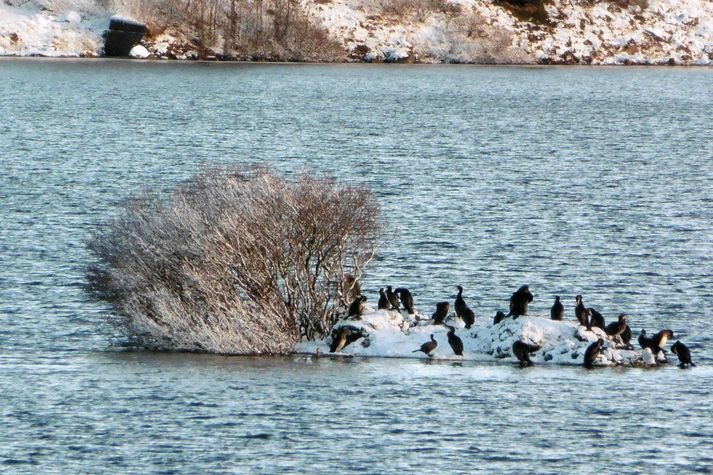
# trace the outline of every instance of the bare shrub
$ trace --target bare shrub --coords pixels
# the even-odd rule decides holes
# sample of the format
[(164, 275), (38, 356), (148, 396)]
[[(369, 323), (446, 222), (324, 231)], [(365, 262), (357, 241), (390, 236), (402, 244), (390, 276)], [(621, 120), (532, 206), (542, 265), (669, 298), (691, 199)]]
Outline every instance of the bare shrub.
[(292, 61), (336, 61), (344, 58), (346, 54), (343, 47), (328, 34), (327, 30), (314, 22), (300, 0), (104, 0), (113, 11), (147, 23), (152, 37), (168, 29), (180, 33), (195, 43), (199, 52), (207, 48), (223, 52), (229, 58)]
[(448, 62), (488, 64), (519, 64), (533, 61), (524, 50), (514, 43), (515, 36), (512, 31), (495, 23), (489, 22), (475, 7), (449, 22), (444, 33), (444, 44), (449, 45), (448, 50), (443, 53), (444, 60)]
[(378, 205), (368, 190), (340, 184), (331, 180), (304, 175), (290, 182), (266, 168), (227, 167), (207, 170), (180, 186), (166, 199), (150, 194), (144, 194), (128, 202), (119, 215), (95, 234), (88, 245), (97, 261), (87, 270), (90, 289), (101, 298), (111, 302), (120, 318), (116, 319), (126, 333), (150, 348), (235, 354), (276, 354), (289, 352), (297, 340), (321, 337), (327, 334), (350, 297), (360, 275), (373, 256), (381, 236)]
[(328, 31), (314, 22), (300, 2), (296, 0), (255, 0), (251, 2), (241, 2), (231, 0), (223, 29), (225, 45), (224, 50), (226, 54), (251, 58), (286, 61), (335, 61), (343, 59), (346, 54), (343, 47), (329, 35)]

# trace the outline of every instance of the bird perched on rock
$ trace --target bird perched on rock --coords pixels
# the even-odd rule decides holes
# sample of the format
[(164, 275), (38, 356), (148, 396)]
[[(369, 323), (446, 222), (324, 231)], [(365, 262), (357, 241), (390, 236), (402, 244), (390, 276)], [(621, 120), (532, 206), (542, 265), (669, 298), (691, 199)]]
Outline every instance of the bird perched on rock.
[(628, 348), (633, 350), (634, 349), (630, 342), (633, 335), (630, 327), (627, 322), (624, 330), (620, 335), (620, 337), (622, 341)]
[(495, 316), (494, 317), (493, 324), (496, 325), (506, 318), (506, 317), (505, 313), (501, 311), (497, 311)]
[(406, 288), (398, 288), (394, 290), (394, 292), (400, 300), (402, 304), (409, 314), (415, 314), (414, 306), (414, 302), (411, 292)]
[(461, 356), (463, 355), (464, 346), (462, 341), (460, 337), (455, 334), (455, 328), (447, 325), (447, 327), (449, 330), (447, 334), (448, 342), (455, 354)]
[(367, 298), (366, 296), (358, 295), (351, 304), (349, 308), (348, 314), (348, 318), (351, 317), (360, 317), (363, 313), (365, 305)]
[(385, 290), (384, 288), (380, 288), (379, 293), (380, 293), (380, 297), (378, 303), (378, 309), (382, 310), (389, 310), (391, 307), (391, 303), (386, 295)]
[(564, 307), (560, 300), (560, 296), (555, 296), (555, 301), (551, 308), (551, 312), (550, 312), (552, 320), (559, 320), (559, 321), (563, 320), (564, 312)]
[(643, 349), (650, 348), (655, 357), (661, 352), (663, 352), (665, 358), (667, 361), (666, 352), (664, 348), (669, 339), (675, 338), (672, 330), (668, 329), (665, 329), (660, 331), (651, 337), (647, 337), (644, 329), (639, 337), (639, 343)]
[(616, 322), (613, 322), (607, 325), (604, 329), (607, 334), (612, 337), (618, 337), (622, 340), (621, 336), (626, 330), (628, 326), (627, 324), (628, 316), (625, 314), (620, 314)]
[(592, 327), (596, 327), (604, 330), (606, 327), (605, 320), (602, 314), (596, 310), (590, 307), (588, 310), (588, 315), (589, 319), (588, 324), (588, 328), (590, 331)]
[(433, 353), (436, 349), (438, 345), (437, 341), (435, 339), (433, 333), (430, 336), (431, 341), (425, 343), (421, 345), (419, 349), (413, 351), (413, 353), (418, 352), (422, 352), (429, 356), (429, 357), (433, 356)]
[(529, 303), (531, 303), (534, 298), (530, 290), (528, 285), (522, 285), (517, 291), (513, 293), (510, 299), (510, 310), (508, 316), (513, 316), (513, 320), (517, 318), (521, 315), (527, 314)]
[(604, 340), (600, 337), (597, 341), (589, 345), (585, 351), (584, 360), (583, 364), (585, 368), (592, 368), (594, 363), (599, 355), (604, 344)]
[(459, 317), (464, 321), (466, 329), (470, 329), (475, 321), (475, 317), (474, 313), (467, 305), (465, 301), (462, 296), (463, 290), (462, 286), (456, 286), (458, 293), (454, 304), (455, 308), (455, 314)]
[(679, 362), (680, 362), (679, 367), (684, 368), (688, 366), (696, 367), (691, 358), (691, 353), (689, 349), (686, 345), (681, 342), (677, 340), (671, 347), (671, 351), (678, 356)]
[(649, 339), (647, 336), (647, 333), (645, 329), (642, 329), (638, 337), (638, 342), (642, 349), (646, 349), (648, 347)]
[(399, 310), (400, 304), (399, 297), (393, 292), (392, 288), (389, 284), (386, 288), (385, 294), (390, 303), (393, 310)]
[(530, 353), (533, 353), (539, 350), (541, 346), (533, 344), (528, 343), (521, 340), (518, 340), (513, 343), (512, 348), (513, 355), (519, 360), (521, 366), (530, 366), (534, 365), (530, 358)]
[(577, 295), (575, 299), (576, 299), (575, 315), (578, 321), (581, 326), (589, 327), (588, 322), (588, 313), (587, 309), (584, 304), (582, 295)]
[(437, 308), (436, 307), (436, 312), (433, 313), (432, 318), (434, 321), (434, 325), (439, 324), (443, 324), (448, 314), (450, 307), (449, 302), (440, 302), (436, 304)]

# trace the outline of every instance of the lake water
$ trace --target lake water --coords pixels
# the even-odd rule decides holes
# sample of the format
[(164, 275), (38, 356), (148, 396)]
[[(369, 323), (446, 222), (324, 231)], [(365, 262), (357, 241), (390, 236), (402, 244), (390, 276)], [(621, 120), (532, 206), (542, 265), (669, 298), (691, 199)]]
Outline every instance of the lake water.
[[(481, 472), (486, 473), (711, 472), (713, 461), (711, 314), (713, 274), (713, 70), (689, 68), (539, 68), (434, 66), (177, 64), (112, 61), (0, 60), (0, 471), (32, 473), (336, 473)], [(168, 189), (209, 162), (266, 162), (287, 173), (312, 170), (371, 187), (382, 203), (390, 237), (362, 285), (372, 300), (382, 285), (409, 286), (424, 313), (438, 301), (452, 298), (459, 283), (479, 318), (489, 320), (520, 284), (529, 283), (535, 295), (532, 310), (547, 311), (554, 295), (562, 295), (572, 319), (574, 296), (580, 293), (609, 320), (622, 311), (630, 314), (634, 331), (670, 328), (691, 347), (698, 367), (684, 372), (673, 365), (653, 370), (561, 368), (377, 359), (245, 358), (124, 351), (121, 335), (104, 322), (110, 309), (89, 299), (82, 289), (86, 239), (94, 225), (109, 216), (123, 198), (142, 188)]]

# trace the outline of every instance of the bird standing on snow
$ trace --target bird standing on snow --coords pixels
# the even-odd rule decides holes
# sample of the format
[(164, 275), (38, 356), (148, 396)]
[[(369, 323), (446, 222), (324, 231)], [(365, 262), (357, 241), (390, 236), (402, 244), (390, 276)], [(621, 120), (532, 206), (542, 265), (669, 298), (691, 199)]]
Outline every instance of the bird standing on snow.
[(391, 304), (388, 298), (385, 293), (385, 289), (384, 288), (380, 288), (379, 293), (380, 293), (380, 297), (378, 303), (378, 309), (383, 310), (381, 309), (387, 310), (391, 308)]
[(621, 335), (626, 331), (628, 327), (627, 323), (628, 317), (626, 314), (620, 314), (617, 321), (609, 324), (604, 328), (605, 332), (610, 336), (615, 337), (619, 336), (622, 340)]
[(463, 289), (461, 286), (456, 286), (458, 293), (455, 302), (455, 314), (459, 317), (464, 321), (466, 329), (470, 329), (475, 321), (475, 317), (474, 313), (467, 305), (465, 301), (462, 297)]
[(588, 329), (591, 330), (591, 327), (597, 327), (604, 330), (606, 327), (605, 320), (602, 314), (593, 308), (588, 308), (589, 321), (589, 325)]
[(451, 326), (446, 327), (450, 329), (447, 334), (449, 344), (456, 355), (462, 356), (463, 354), (464, 346), (462, 341), (455, 333), (455, 328)]
[(563, 320), (564, 312), (564, 307), (560, 300), (560, 296), (555, 296), (555, 301), (551, 308), (551, 319), (554, 320), (559, 320), (559, 321)]
[(581, 326), (589, 327), (588, 322), (588, 312), (584, 304), (582, 295), (577, 295), (575, 299), (576, 299), (575, 315), (578, 321)]
[(415, 312), (414, 307), (414, 303), (412, 295), (408, 289), (404, 288), (397, 288), (394, 292), (399, 298), (401, 302), (409, 314), (414, 314)]
[(400, 304), (399, 297), (393, 292), (392, 287), (391, 285), (390, 285), (386, 287), (386, 289), (385, 293), (393, 310), (399, 310)]
[(413, 353), (418, 352), (422, 352), (431, 357), (433, 353), (436, 349), (438, 345), (437, 341), (435, 339), (433, 334), (430, 334), (431, 341), (425, 343), (421, 345), (419, 349), (413, 351)]
[(639, 343), (643, 349), (650, 348), (656, 358), (660, 352), (663, 352), (665, 358), (667, 361), (666, 352), (664, 348), (669, 339), (675, 338), (674, 337), (673, 331), (669, 329), (665, 329), (648, 338), (644, 329), (639, 337)]
[(359, 295), (350, 305), (348, 313), (348, 317), (360, 317), (363, 313), (365, 305), (364, 303), (368, 300), (366, 296)]
[(594, 363), (599, 355), (601, 351), (604, 341), (601, 337), (597, 341), (589, 345), (586, 350), (584, 355), (584, 359), (583, 366), (586, 368), (592, 368)]
[(529, 303), (531, 303), (534, 298), (530, 290), (528, 285), (522, 285), (517, 291), (513, 293), (510, 299), (510, 310), (508, 316), (513, 316), (513, 319), (517, 319), (521, 315), (527, 314)]
[(447, 316), (450, 308), (449, 302), (440, 302), (435, 305), (437, 305), (436, 312), (432, 313), (432, 318), (434, 321), (434, 325), (442, 324)]

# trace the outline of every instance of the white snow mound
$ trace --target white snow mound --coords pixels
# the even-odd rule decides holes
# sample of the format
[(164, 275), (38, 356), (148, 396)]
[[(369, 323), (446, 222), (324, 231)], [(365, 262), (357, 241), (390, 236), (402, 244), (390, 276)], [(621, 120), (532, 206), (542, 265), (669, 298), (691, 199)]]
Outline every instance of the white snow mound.
[(132, 58), (144, 59), (149, 57), (150, 53), (144, 46), (140, 45), (137, 45), (133, 47), (129, 53), (129, 56)]
[[(643, 358), (642, 352), (625, 346), (619, 340), (614, 341), (597, 327), (589, 331), (572, 321), (554, 321), (542, 315), (532, 314), (514, 319), (510, 316), (496, 325), (489, 323), (477, 323), (470, 329), (465, 329), (462, 321), (453, 314), (445, 323), (456, 328), (456, 335), (462, 340), (464, 347), (463, 357), (455, 355), (448, 342), (447, 336), (448, 328), (443, 325), (434, 325), (432, 320), (413, 315), (405, 316), (396, 311), (367, 309), (362, 318), (340, 320), (333, 328), (338, 329), (344, 326), (353, 326), (367, 335), (347, 345), (339, 354), (347, 356), (393, 357), (404, 358), (430, 358), (422, 352), (415, 352), (434, 335), (438, 345), (431, 358), (444, 360), (501, 361), (518, 363), (512, 352), (512, 346), (515, 341), (521, 340), (541, 347), (530, 356), (534, 364), (551, 364), (582, 365), (586, 348), (599, 338), (603, 338), (606, 343), (595, 365), (600, 366), (620, 365), (639, 366), (655, 364), (655, 360), (650, 353)], [(295, 353), (328, 354), (332, 337), (327, 337), (324, 341), (300, 342), (295, 349)]]

